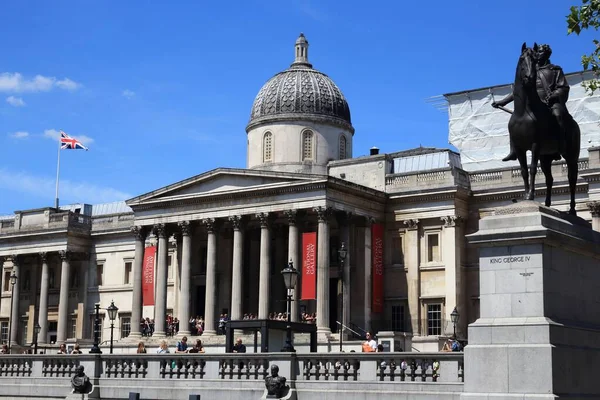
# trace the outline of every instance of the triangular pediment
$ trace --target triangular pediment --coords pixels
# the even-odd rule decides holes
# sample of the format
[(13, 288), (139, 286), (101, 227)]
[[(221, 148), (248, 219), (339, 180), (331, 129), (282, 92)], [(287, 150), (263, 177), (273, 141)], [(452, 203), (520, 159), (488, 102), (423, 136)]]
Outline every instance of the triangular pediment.
[(167, 186), (126, 201), (128, 205), (133, 206), (143, 203), (186, 198), (231, 192), (263, 189), (271, 187), (284, 186), (291, 184), (323, 179), (323, 177), (316, 175), (301, 174), (239, 169), (219, 168)]

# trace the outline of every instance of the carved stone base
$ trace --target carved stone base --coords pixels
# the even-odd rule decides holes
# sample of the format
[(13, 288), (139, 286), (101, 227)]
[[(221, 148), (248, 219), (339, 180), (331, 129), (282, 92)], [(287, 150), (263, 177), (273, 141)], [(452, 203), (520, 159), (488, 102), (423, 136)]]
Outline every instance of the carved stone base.
[(296, 400), (297, 398), (295, 389), (294, 389), (287, 387), (287, 393), (285, 396), (277, 398), (271, 397), (267, 397), (267, 390), (265, 389), (262, 398), (261, 396), (261, 400), (271, 399), (276, 400)]

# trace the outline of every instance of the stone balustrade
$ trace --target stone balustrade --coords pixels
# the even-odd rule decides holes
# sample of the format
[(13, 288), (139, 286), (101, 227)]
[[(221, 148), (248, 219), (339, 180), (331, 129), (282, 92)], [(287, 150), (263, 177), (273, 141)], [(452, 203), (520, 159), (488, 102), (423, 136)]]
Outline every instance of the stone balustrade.
[(13, 219), (4, 219), (0, 221), (0, 235), (11, 235), (19, 233), (27, 233), (39, 231), (44, 231), (50, 229), (71, 229), (89, 231), (92, 224), (90, 216), (76, 213), (70, 211), (52, 212), (45, 210), (23, 213), (17, 213)]
[(196, 392), (211, 390), (239, 391), (239, 398), (259, 398), (264, 388), (264, 378), (269, 375), (272, 363), (280, 367), (280, 375), (286, 377), (291, 387), (295, 387), (299, 394), (307, 390), (306, 397), (315, 387), (334, 392), (340, 390), (340, 399), (344, 398), (342, 389), (339, 385), (342, 381), (360, 392), (362, 386), (371, 390), (377, 385), (385, 385), (384, 393), (395, 394), (402, 392), (439, 393), (440, 399), (448, 398), (455, 399), (462, 390), (464, 374), (462, 353), (314, 353), (298, 354), (276, 353), (250, 353), (246, 354), (171, 354), (91, 355), (0, 355), (0, 384), (3, 388), (4, 396), (18, 396), (30, 397), (42, 395), (51, 398), (68, 393), (72, 376), (77, 366), (83, 365), (86, 373), (98, 388), (102, 398), (127, 398), (129, 390), (141, 392), (143, 398), (162, 398), (163, 390), (182, 392), (169, 398), (183, 398), (183, 392), (196, 388)]
[(391, 193), (400, 191), (404, 191), (408, 188), (413, 188), (442, 187), (457, 186), (468, 187), (469, 183), (469, 177), (467, 172), (457, 168), (445, 168), (428, 171), (414, 172), (410, 173), (390, 174), (386, 175), (386, 192)]

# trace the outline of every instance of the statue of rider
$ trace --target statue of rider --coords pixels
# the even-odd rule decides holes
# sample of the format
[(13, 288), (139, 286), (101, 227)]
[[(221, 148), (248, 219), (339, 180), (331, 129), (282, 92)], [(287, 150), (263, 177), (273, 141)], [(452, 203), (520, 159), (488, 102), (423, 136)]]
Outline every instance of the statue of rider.
[[(540, 100), (548, 106), (559, 127), (561, 137), (565, 137), (567, 130), (567, 124), (570, 117), (569, 113), (566, 107), (570, 88), (561, 67), (550, 62), (550, 58), (552, 51), (549, 45), (545, 44), (539, 45), (535, 44), (533, 48), (535, 54), (536, 66), (537, 70), (536, 87)], [(493, 102), (492, 106), (496, 108), (504, 106), (514, 100), (512, 93), (503, 99), (497, 102)], [(511, 139), (510, 146), (510, 153), (501, 161), (517, 160), (517, 155)], [(557, 159), (560, 159), (560, 155), (557, 155)]]

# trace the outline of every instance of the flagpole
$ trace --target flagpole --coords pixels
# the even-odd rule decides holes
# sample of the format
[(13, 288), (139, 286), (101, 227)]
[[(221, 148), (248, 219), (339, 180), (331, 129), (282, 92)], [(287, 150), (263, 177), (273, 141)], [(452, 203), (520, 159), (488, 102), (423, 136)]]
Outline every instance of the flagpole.
[(58, 210), (59, 206), (59, 180), (60, 162), (61, 144), (60, 135), (59, 133), (58, 143), (58, 147), (57, 166), (56, 179), (55, 200), (55, 209)]

